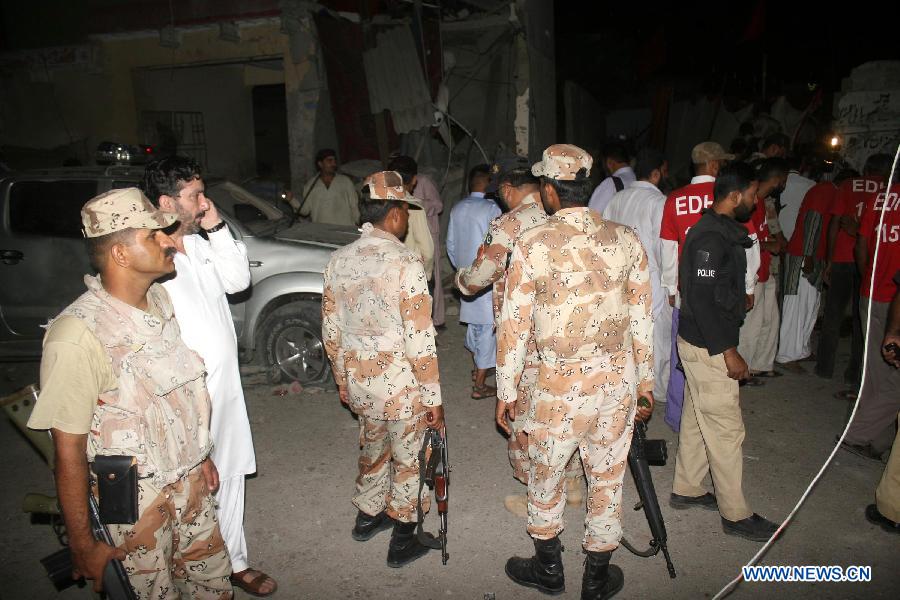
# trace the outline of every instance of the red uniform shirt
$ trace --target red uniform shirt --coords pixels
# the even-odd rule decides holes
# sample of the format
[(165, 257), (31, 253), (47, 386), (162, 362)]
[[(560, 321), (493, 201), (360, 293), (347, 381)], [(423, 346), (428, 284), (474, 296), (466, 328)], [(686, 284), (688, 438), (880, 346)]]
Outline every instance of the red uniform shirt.
[[(835, 201), (830, 212), (834, 216), (851, 216), (859, 220), (862, 215), (866, 199), (885, 187), (883, 178), (868, 176), (844, 181), (838, 189)], [(854, 263), (853, 249), (856, 239), (841, 229), (836, 240), (832, 258), (832, 262), (841, 263)]]
[(714, 200), (714, 181), (703, 181), (698, 183), (692, 183), (676, 190), (669, 194), (664, 207), (660, 230), (660, 238), (677, 242), (679, 246), (679, 256), (685, 241), (688, 230), (699, 221), (703, 210), (711, 206)]
[(768, 280), (770, 275), (771, 253), (766, 250), (762, 245), (762, 241), (770, 241), (769, 230), (766, 218), (766, 211), (764, 199), (758, 199), (754, 212), (750, 220), (744, 224), (752, 240), (755, 233), (760, 245), (760, 266), (757, 272), (758, 282), (764, 282)]
[(822, 227), (814, 258), (824, 261), (827, 242), (827, 233), (831, 217), (830, 211), (838, 190), (832, 182), (823, 182), (817, 184), (808, 190), (803, 199), (798, 215), (795, 228), (787, 248), (787, 253), (793, 256), (800, 257), (804, 256), (804, 241), (805, 233), (804, 226), (806, 215), (810, 210), (822, 215)]
[[(871, 297), (875, 302), (890, 303), (898, 287), (893, 280), (894, 274), (900, 270), (900, 185), (894, 185), (888, 194), (882, 191), (872, 196), (872, 201), (866, 202), (858, 234), (866, 239), (868, 256), (861, 289), (861, 294), (865, 297), (869, 297), (869, 287), (874, 272), (874, 289)], [(876, 242), (880, 238), (878, 263), (873, 266)], [(884, 212), (882, 225), (879, 229), (879, 220)]]

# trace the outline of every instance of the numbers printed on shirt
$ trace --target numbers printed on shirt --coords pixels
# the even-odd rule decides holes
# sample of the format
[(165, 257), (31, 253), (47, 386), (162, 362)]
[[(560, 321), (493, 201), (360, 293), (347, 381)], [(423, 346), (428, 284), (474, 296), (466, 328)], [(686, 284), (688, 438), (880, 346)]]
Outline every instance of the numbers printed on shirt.
[(881, 225), (879, 228), (881, 240), (882, 243), (892, 243), (900, 241), (900, 224), (896, 224), (892, 225)]

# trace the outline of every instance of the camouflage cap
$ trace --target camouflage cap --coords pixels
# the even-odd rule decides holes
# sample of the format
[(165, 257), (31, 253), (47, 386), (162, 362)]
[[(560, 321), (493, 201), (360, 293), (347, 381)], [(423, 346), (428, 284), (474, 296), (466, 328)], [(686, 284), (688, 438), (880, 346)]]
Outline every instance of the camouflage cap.
[(402, 177), (397, 171), (379, 171), (370, 175), (364, 180), (363, 185), (369, 185), (369, 197), (374, 200), (396, 200), (409, 202), (409, 209), (422, 209), (421, 204), (411, 195), (406, 190), (403, 185)]
[(585, 169), (585, 176), (589, 176), (593, 161), (591, 154), (576, 146), (568, 144), (554, 144), (544, 150), (541, 162), (535, 163), (532, 167), (532, 174), (562, 181), (571, 181), (576, 180), (576, 176), (580, 169)]
[(81, 210), (84, 236), (90, 238), (98, 237), (130, 228), (141, 229), (162, 229), (171, 225), (178, 219), (175, 213), (166, 213), (154, 207), (141, 190), (135, 187), (129, 187), (106, 192), (89, 200)]
[(693, 164), (704, 164), (711, 161), (718, 160), (734, 160), (735, 154), (726, 153), (723, 147), (716, 142), (708, 141), (696, 145), (692, 150), (691, 156)]

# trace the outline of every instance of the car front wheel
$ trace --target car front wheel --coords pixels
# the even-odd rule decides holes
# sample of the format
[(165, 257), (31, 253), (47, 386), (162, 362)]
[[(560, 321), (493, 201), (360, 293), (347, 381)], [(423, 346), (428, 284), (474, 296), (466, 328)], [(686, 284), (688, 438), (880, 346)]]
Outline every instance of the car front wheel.
[(267, 364), (272, 368), (274, 381), (297, 381), (301, 384), (321, 383), (328, 378), (329, 365), (321, 335), (321, 316), (319, 303), (308, 301), (296, 301), (285, 305), (273, 311), (266, 320), (261, 332), (262, 347)]

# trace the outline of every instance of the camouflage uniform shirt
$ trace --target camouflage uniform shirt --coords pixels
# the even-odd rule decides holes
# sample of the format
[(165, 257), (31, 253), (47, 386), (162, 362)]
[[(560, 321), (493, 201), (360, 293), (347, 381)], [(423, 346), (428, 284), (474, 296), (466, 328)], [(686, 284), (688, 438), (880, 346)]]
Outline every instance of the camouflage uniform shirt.
[(471, 266), (459, 270), (456, 275), (455, 284), (464, 295), (473, 295), (493, 283), (493, 308), (495, 323), (499, 323), (501, 308), (505, 285), (505, 274), (509, 264), (515, 240), (524, 232), (547, 222), (547, 216), (536, 193), (527, 195), (516, 208), (494, 219), (490, 224), (488, 232), (475, 260)]
[[(536, 388), (554, 396), (569, 395), (594, 396), (604, 390), (627, 385), (640, 392), (653, 391), (653, 379), (651, 291), (647, 258), (636, 233), (628, 227), (601, 219), (599, 214), (586, 208), (567, 208), (551, 216), (546, 224), (527, 231), (516, 242), (509, 269), (498, 331), (497, 397), (507, 403), (516, 402), (517, 379), (525, 364), (529, 338), (534, 337), (541, 363)], [(532, 405), (529, 421), (533, 420), (536, 408)]]
[(322, 307), (323, 337), (336, 382), (348, 389), (351, 408), (355, 413), (372, 419), (394, 421), (413, 418), (425, 406), (436, 406), (441, 404), (435, 333), (431, 318), (432, 301), (421, 261), (395, 237), (366, 223), (362, 228), (362, 238), (334, 252), (324, 272), (324, 290)]

